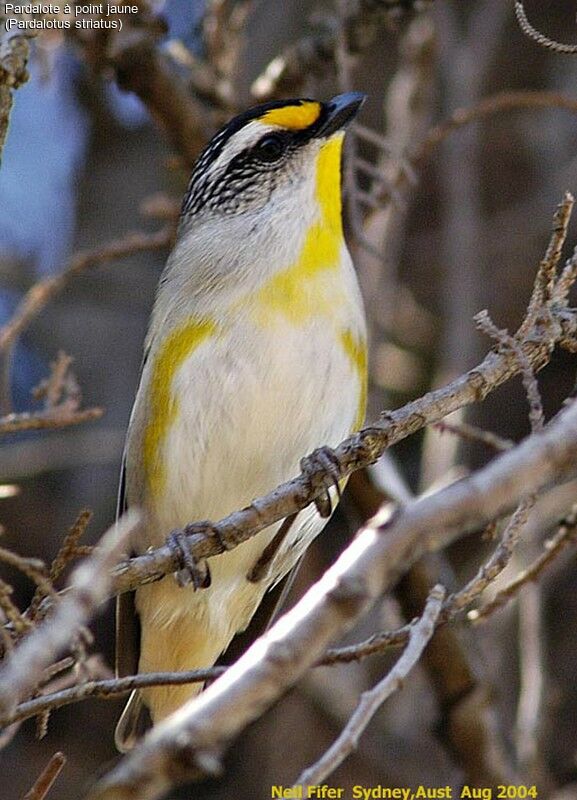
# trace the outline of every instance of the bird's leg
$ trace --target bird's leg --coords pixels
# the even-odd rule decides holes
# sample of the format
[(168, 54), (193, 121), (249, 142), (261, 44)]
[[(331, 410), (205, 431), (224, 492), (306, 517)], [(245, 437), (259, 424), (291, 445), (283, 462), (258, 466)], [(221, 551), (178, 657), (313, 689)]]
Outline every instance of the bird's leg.
[[(328, 446), (324, 446), (315, 450), (312, 454), (301, 459), (300, 465), (302, 473), (307, 476), (313, 489), (321, 483), (326, 475), (330, 476), (336, 489), (339, 500), (341, 499), (341, 489), (339, 481), (341, 477), (341, 465), (333, 449)], [(327, 518), (331, 516), (333, 509), (329, 490), (325, 489), (324, 493), (315, 499), (316, 508), (321, 517)]]
[(181, 530), (175, 530), (168, 535), (166, 542), (167, 546), (170, 548), (177, 560), (179, 568), (175, 573), (175, 578), (180, 586), (185, 586), (192, 583), (195, 590), (208, 588), (211, 583), (211, 575), (207, 560), (197, 561), (193, 555), (187, 541), (187, 535)]

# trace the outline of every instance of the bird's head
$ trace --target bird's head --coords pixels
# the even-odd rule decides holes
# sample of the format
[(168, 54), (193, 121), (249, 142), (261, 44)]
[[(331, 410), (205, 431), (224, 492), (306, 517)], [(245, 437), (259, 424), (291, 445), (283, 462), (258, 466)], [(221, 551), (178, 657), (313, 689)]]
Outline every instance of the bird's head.
[(356, 114), (366, 97), (361, 93), (351, 92), (337, 96), (327, 103), (304, 99), (275, 101), (252, 108), (233, 119), (213, 137), (200, 156), (193, 171), (182, 208), (182, 226), (205, 221), (224, 220), (243, 215), (253, 220), (277, 218), (306, 211), (307, 206), (316, 203), (326, 207), (333, 206), (333, 216), (337, 211), (340, 221), (340, 161), (344, 127)]

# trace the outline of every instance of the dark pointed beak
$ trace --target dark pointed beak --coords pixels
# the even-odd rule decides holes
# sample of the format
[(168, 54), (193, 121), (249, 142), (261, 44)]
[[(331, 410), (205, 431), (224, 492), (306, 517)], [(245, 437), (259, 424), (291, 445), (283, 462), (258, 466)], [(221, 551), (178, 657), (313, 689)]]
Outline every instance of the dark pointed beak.
[(315, 133), (315, 137), (325, 138), (330, 136), (346, 126), (356, 115), (366, 99), (366, 95), (358, 92), (349, 92), (335, 97), (325, 106), (326, 110), (326, 115), (320, 126)]

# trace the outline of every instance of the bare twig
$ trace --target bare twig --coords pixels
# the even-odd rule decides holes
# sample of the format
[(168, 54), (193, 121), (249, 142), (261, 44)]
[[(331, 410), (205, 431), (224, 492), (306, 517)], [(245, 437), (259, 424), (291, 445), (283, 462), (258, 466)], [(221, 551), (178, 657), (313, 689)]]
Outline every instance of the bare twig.
[(42, 681), (42, 685), (48, 683), (63, 672), (68, 670), (74, 666), (74, 658), (68, 656), (53, 664), (45, 670)]
[(421, 618), (411, 625), (407, 647), (392, 669), (375, 687), (362, 693), (359, 703), (344, 729), (336, 740), (316, 763), (303, 771), (295, 783), (295, 788), (302, 785), (307, 797), (308, 791), (304, 787), (321, 784), (347, 757), (357, 747), (359, 739), (375, 714), (390, 695), (402, 688), (404, 680), (419, 660), (424, 649), (434, 632), (445, 594), (444, 586), (436, 585), (431, 592)]
[(523, 349), (519, 338), (511, 336), (507, 331), (498, 329), (489, 317), (488, 312), (484, 310), (476, 315), (475, 319), (478, 329), (498, 342), (501, 348), (509, 349), (519, 361), (523, 383), (529, 404), (529, 417), (532, 431), (542, 430), (544, 423), (544, 415), (542, 402), (536, 378), (530, 362)]
[(486, 431), (468, 423), (449, 423), (444, 421), (440, 421), (433, 426), (440, 431), (452, 433), (466, 440), (481, 443), (495, 451), (502, 451), (510, 449), (514, 446), (514, 442), (504, 438), (490, 431)]
[(515, 0), (515, 12), (520, 28), (526, 36), (536, 42), (540, 45), (557, 53), (566, 54), (577, 54), (577, 45), (572, 45), (566, 44), (553, 40), (540, 32), (529, 22), (522, 0)]
[(535, 502), (534, 496), (530, 496), (517, 506), (494, 552), (485, 564), (480, 568), (475, 576), (459, 591), (447, 599), (446, 606), (443, 610), (444, 614), (453, 613), (470, 605), (505, 568), (510, 561), (523, 527), (527, 521), (529, 513)]
[[(12, 600), (13, 589), (5, 580), (0, 579), (0, 609), (2, 610), (4, 619), (9, 623), (12, 629), (16, 634), (21, 635), (25, 633), (33, 627), (32, 623), (24, 617), (20, 610)], [(12, 642), (7, 630), (5, 630), (4, 645), (6, 652), (12, 651)]]
[(110, 584), (110, 570), (117, 561), (128, 536), (134, 532), (140, 522), (140, 513), (132, 511), (105, 534), (99, 547), (92, 556), (77, 567), (71, 578), (69, 591), (61, 600), (52, 616), (28, 635), (21, 643), (8, 654), (0, 670), (0, 709), (3, 714), (9, 714), (14, 711), (19, 701), (35, 688), (43, 678), (45, 669), (57, 658), (63, 648), (70, 644), (97, 607), (106, 598)]
[(13, 101), (12, 92), (28, 80), (27, 64), (29, 55), (29, 46), (28, 37), (19, 35), (8, 37), (3, 31), (0, 35), (0, 164), (2, 157), (2, 153), (8, 129), (9, 119)]
[(92, 517), (92, 511), (89, 509), (83, 509), (66, 535), (52, 564), (50, 570), (50, 579), (53, 583), (58, 578), (69, 563), (76, 557), (78, 552), (79, 540), (84, 534)]
[[(566, 192), (554, 215), (553, 226), (553, 233), (544, 257), (540, 263), (529, 306), (528, 313), (518, 333), (522, 336), (536, 321), (538, 316), (548, 304), (555, 294), (557, 269), (559, 264), (564, 244), (566, 240), (568, 227), (575, 201), (571, 193)], [(564, 288), (567, 281), (563, 278), (563, 282), (556, 293), (560, 298), (564, 296)], [(564, 271), (568, 280), (569, 274)]]
[(56, 594), (44, 562), (38, 559), (23, 557), (5, 548), (0, 548), (0, 561), (8, 564), (17, 569), (36, 584), (37, 590), (41, 592), (44, 596), (49, 596), (56, 600)]
[(567, 298), (571, 288), (574, 284), (577, 273), (577, 249), (575, 249), (570, 259), (568, 259), (556, 283), (554, 292), (555, 302), (558, 302), (562, 304), (567, 302)]
[(330, 641), (349, 628), (361, 613), (425, 552), (440, 549), (465, 533), (510, 510), (519, 501), (577, 473), (577, 403), (566, 408), (543, 433), (532, 435), (515, 449), (500, 455), (485, 468), (431, 496), (416, 499), (387, 521), (376, 519), (362, 531), (316, 586), (211, 687), (153, 730), (140, 746), (99, 784), (90, 796), (91, 800), (123, 800), (137, 796), (142, 800), (157, 798), (175, 784), (218, 769), (222, 750), (244, 727), (261, 714), (314, 663)]
[(24, 795), (24, 800), (44, 800), (66, 763), (66, 758), (62, 752), (55, 752), (47, 765), (39, 776), (30, 790)]
[[(73, 362), (73, 358), (60, 350), (55, 360), (51, 365), (51, 369), (49, 377), (42, 380), (38, 386), (33, 390), (33, 397), (38, 400), (44, 399), (46, 408), (52, 409), (60, 405), (64, 397), (71, 393), (70, 380), (71, 373), (70, 369)], [(73, 380), (73, 392), (75, 396), (78, 391), (77, 383)]]
[(491, 95), (470, 106), (456, 109), (447, 119), (431, 128), (423, 142), (412, 155), (411, 160), (415, 168), (420, 169), (424, 163), (428, 161), (434, 150), (454, 131), (481, 119), (508, 111), (519, 110), (527, 110), (544, 108), (564, 110), (573, 113), (577, 113), (577, 100), (560, 93), (545, 91), (507, 91)]
[(33, 717), (48, 710), (53, 710), (90, 697), (97, 697), (105, 699), (113, 698), (137, 689), (155, 686), (178, 685), (213, 680), (221, 676), (226, 671), (226, 667), (214, 667), (207, 669), (201, 669), (192, 671), (157, 673), (144, 673), (136, 675), (95, 681), (89, 680), (79, 684), (42, 695), (19, 704), (15, 711), (9, 715), (0, 717), (0, 725), (4, 726)]
[(9, 414), (0, 418), (0, 436), (26, 431), (39, 430), (50, 430), (73, 426), (100, 419), (105, 411), (99, 407), (90, 408), (76, 411), (59, 409), (53, 410), (45, 410), (38, 412), (26, 412)]
[(537, 580), (545, 569), (556, 560), (559, 554), (569, 546), (574, 544), (577, 533), (577, 520), (574, 511), (561, 525), (555, 535), (544, 544), (544, 552), (529, 566), (523, 570), (488, 602), (480, 608), (468, 612), (468, 618), (474, 622), (483, 621), (517, 594), (524, 585)]
[(81, 252), (72, 257), (67, 267), (57, 275), (43, 280), (33, 285), (24, 297), (13, 316), (0, 330), (0, 353), (6, 353), (13, 346), (17, 339), (44, 307), (58, 295), (75, 277), (96, 266), (140, 252), (163, 249), (169, 246), (175, 236), (172, 225), (152, 234), (140, 232), (128, 234), (103, 246), (90, 251)]

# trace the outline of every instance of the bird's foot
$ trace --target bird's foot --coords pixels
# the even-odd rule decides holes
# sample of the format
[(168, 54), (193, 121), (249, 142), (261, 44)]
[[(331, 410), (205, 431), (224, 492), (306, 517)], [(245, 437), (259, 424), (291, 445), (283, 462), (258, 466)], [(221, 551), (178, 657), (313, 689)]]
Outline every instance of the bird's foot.
[(195, 590), (208, 588), (211, 584), (211, 576), (209, 567), (206, 560), (198, 561), (193, 555), (188, 543), (186, 534), (180, 530), (176, 530), (169, 534), (166, 541), (167, 545), (171, 550), (177, 560), (179, 567), (175, 573), (175, 577), (179, 586), (193, 585)]
[[(334, 450), (326, 445), (315, 450), (312, 454), (301, 459), (300, 466), (303, 473), (309, 480), (313, 489), (324, 481), (326, 474), (330, 477), (336, 490), (339, 502), (341, 498), (341, 490), (339, 482), (341, 475), (341, 468), (339, 460)], [(325, 489), (314, 501), (318, 512), (321, 517), (327, 518), (331, 516), (333, 509), (329, 490)]]

